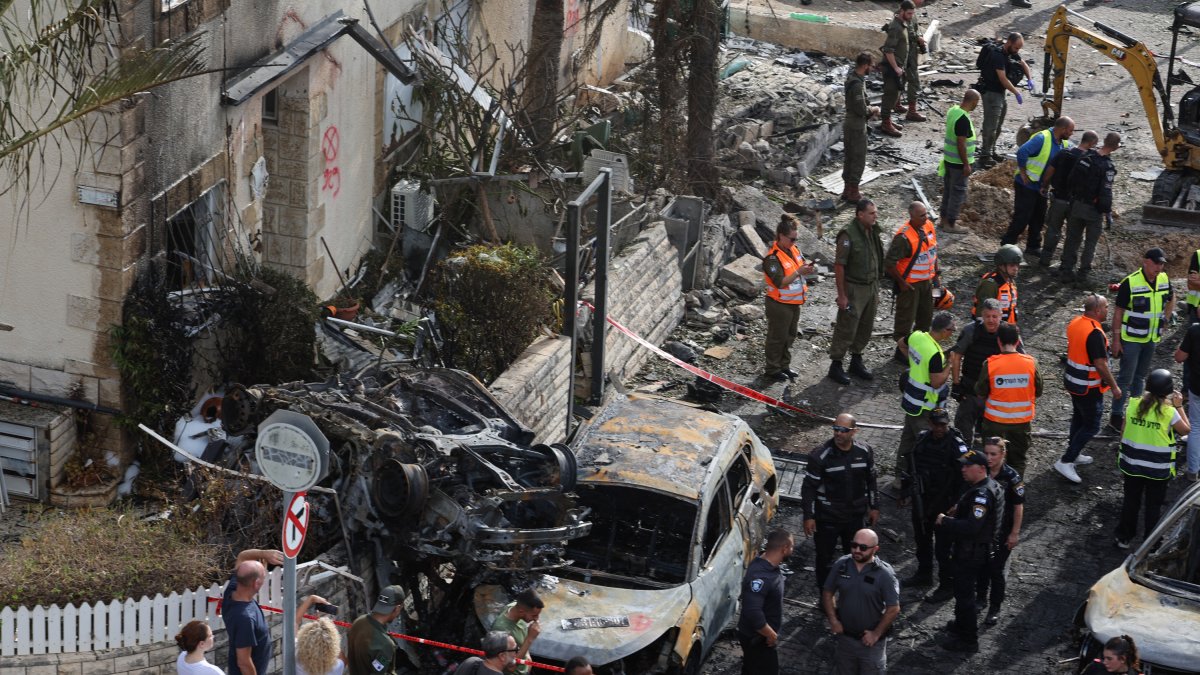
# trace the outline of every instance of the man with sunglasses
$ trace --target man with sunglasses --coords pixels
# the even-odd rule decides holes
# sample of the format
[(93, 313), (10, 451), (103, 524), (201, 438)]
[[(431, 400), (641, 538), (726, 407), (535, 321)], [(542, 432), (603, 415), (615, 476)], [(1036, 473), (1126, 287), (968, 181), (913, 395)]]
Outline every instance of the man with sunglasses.
[(856, 418), (844, 412), (835, 419), (832, 438), (812, 451), (808, 458), (801, 494), (805, 535), (814, 537), (816, 574), (815, 581), (819, 592), (823, 586), (839, 543), (843, 554), (849, 553), (849, 543), (859, 529), (876, 523), (879, 517), (877, 477), (873, 450), (868, 444), (855, 442)]
[(849, 554), (838, 559), (825, 580), (821, 595), (823, 608), (836, 639), (834, 670), (839, 675), (886, 673), (886, 636), (892, 623), (900, 613), (899, 585), (892, 566), (876, 557), (879, 547), (878, 535), (872, 530), (864, 528), (855, 532)]
[(483, 658), (476, 656), (471, 657), (462, 662), (455, 672), (461, 675), (496, 675), (513, 672), (518, 649), (515, 639), (505, 631), (491, 631), (482, 639), (480, 647), (483, 653)]
[(800, 306), (806, 302), (807, 286), (805, 277), (815, 271), (814, 265), (805, 261), (795, 243), (798, 237), (798, 221), (790, 214), (783, 214), (776, 228), (776, 239), (763, 260), (763, 269), (766, 289), (765, 314), (767, 325), (767, 334), (765, 342), (765, 378), (780, 381), (797, 378), (798, 372), (790, 368), (791, 347), (798, 332)]

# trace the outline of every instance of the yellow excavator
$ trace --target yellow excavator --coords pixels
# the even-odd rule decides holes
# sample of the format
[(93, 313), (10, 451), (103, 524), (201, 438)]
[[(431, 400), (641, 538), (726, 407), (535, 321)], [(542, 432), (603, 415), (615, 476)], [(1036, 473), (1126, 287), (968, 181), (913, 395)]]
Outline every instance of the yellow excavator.
[[(1101, 22), (1094, 21), (1062, 4), (1052, 17), (1046, 34), (1043, 82), (1043, 117), (1032, 121), (1018, 133), (1018, 141), (1023, 142), (1032, 132), (1049, 127), (1062, 113), (1068, 53), (1072, 38), (1077, 38), (1124, 67), (1130, 74), (1136, 84), (1155, 143), (1164, 163), (1164, 170), (1156, 179), (1150, 203), (1143, 208), (1143, 223), (1192, 226), (1200, 225), (1200, 90), (1182, 70), (1182, 57), (1177, 58), (1176, 52), (1181, 31), (1185, 27), (1200, 28), (1200, 2), (1191, 2), (1175, 7), (1172, 28), (1172, 41), (1165, 85), (1157, 63), (1157, 57), (1143, 42)], [(1174, 84), (1192, 86), (1178, 102), (1178, 117), (1173, 109), (1171, 91)], [(1072, 22), (1073, 18), (1088, 22), (1088, 26)]]

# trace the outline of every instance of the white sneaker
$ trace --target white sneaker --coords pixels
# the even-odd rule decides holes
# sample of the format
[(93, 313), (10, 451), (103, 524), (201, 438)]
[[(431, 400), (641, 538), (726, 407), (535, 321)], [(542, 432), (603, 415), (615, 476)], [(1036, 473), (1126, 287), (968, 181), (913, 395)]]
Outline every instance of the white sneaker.
[(1076, 483), (1081, 483), (1082, 479), (1077, 474), (1074, 464), (1058, 461), (1053, 464), (1055, 470), (1070, 481)]
[(1076, 457), (1074, 464), (1077, 466), (1087, 465), (1093, 463), (1094, 459), (1090, 456), (1083, 454), (1081, 454)]

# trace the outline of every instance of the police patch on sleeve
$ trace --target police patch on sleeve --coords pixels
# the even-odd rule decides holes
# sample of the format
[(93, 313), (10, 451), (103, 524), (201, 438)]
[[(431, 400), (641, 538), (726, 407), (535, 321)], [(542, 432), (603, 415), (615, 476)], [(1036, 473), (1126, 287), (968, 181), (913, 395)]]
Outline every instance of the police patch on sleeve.
[(1022, 482), (1015, 487), (1015, 491), (1016, 495), (1023, 497), (1025, 491), (1025, 487)]
[(750, 584), (750, 588), (751, 592), (757, 593), (761, 591), (763, 587), (764, 583), (762, 579), (753, 579)]
[(975, 503), (985, 505), (987, 504), (987, 498), (981, 495), (974, 496)]
[(973, 515), (975, 519), (982, 519), (986, 513), (986, 509), (984, 506), (976, 505), (973, 510)]

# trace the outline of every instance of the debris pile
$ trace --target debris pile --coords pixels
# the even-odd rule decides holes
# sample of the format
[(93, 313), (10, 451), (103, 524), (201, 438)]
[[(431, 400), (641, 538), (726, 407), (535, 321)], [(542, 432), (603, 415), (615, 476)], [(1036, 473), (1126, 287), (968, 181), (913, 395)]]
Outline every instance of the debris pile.
[(958, 224), (966, 227), (976, 234), (993, 234), (998, 237), (1006, 231), (1012, 216), (1013, 206), (1013, 178), (1015, 170), (1015, 163), (1009, 159), (987, 170), (974, 172), (969, 178), (969, 190), (968, 197), (961, 210)]

